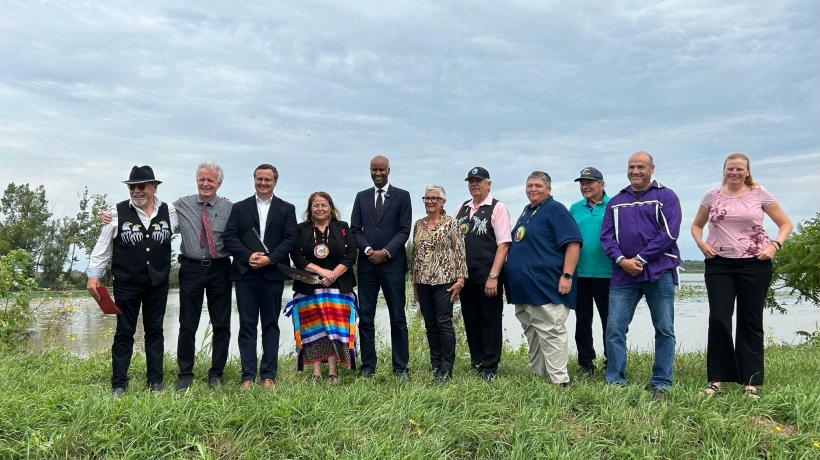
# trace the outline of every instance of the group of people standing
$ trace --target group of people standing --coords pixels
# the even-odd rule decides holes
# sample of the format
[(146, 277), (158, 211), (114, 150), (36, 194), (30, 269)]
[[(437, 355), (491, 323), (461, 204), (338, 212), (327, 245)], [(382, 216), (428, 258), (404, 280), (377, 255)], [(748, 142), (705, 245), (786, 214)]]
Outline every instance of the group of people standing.
[[(126, 391), (137, 316), (143, 308), (149, 390), (163, 390), (162, 325), (168, 290), (172, 235), (181, 232), (179, 368), (178, 391), (193, 385), (194, 339), (205, 295), (213, 329), (212, 360), (207, 383), (220, 386), (229, 344), (232, 281), (236, 291), (240, 327), (238, 340), (242, 367), (241, 388), (276, 388), (279, 336), (278, 320), (289, 264), (316, 277), (294, 277), (294, 294), (284, 312), (293, 318), (298, 368), (310, 363), (314, 382), (323, 378), (321, 364), (326, 362), (330, 384), (338, 383), (338, 364), (354, 369), (358, 358), (363, 379), (376, 374), (375, 313), (379, 290), (383, 294), (390, 319), (392, 371), (400, 381), (410, 378), (405, 283), (408, 269), (427, 333), (433, 380), (446, 381), (453, 376), (456, 342), (452, 308), (459, 299), (473, 370), (486, 381), (495, 379), (501, 355), (504, 293), (521, 324), (528, 343), (530, 370), (560, 386), (569, 385), (567, 319), (574, 308), (577, 319), (575, 338), (581, 372), (590, 376), (596, 372), (592, 327), (595, 306), (604, 329), (605, 382), (626, 384), (626, 334), (639, 300), (645, 297), (655, 330), (655, 359), (648, 387), (658, 399), (671, 386), (675, 351), (674, 294), (680, 255), (677, 244), (682, 217), (678, 195), (652, 178), (655, 166), (651, 154), (639, 151), (628, 157), (628, 186), (609, 198), (602, 173), (592, 166), (582, 169), (577, 180), (583, 198), (568, 209), (551, 196), (551, 177), (544, 171), (532, 171), (524, 185), (528, 203), (514, 222), (506, 206), (492, 196), (490, 174), (484, 167), (473, 167), (465, 178), (471, 198), (454, 207), (452, 218), (446, 211), (447, 191), (437, 184), (426, 187), (422, 200), (426, 215), (413, 225), (410, 194), (389, 183), (390, 163), (383, 155), (370, 160), (372, 187), (357, 193), (349, 225), (342, 220), (329, 193), (312, 192), (301, 222), (297, 225), (295, 207), (273, 195), (279, 173), (271, 164), (258, 165), (253, 174), (256, 194), (235, 204), (217, 195), (224, 174), (217, 163), (201, 163), (196, 172), (198, 193), (167, 204), (156, 198), (157, 181), (150, 166), (134, 167), (127, 181), (131, 196), (108, 215), (88, 266), (88, 291), (96, 298), (100, 278), (111, 261), (114, 298), (120, 307), (112, 352), (112, 390), (117, 397)], [(749, 160), (744, 154), (731, 154), (724, 163), (723, 184), (705, 195), (692, 226), (692, 235), (706, 258), (706, 283), (710, 305), (706, 394), (719, 393), (723, 382), (742, 383), (748, 396), (760, 397), (756, 387), (763, 383), (763, 304), (772, 273), (771, 259), (791, 232), (791, 222), (771, 195), (752, 179)], [(761, 225), (765, 213), (778, 225), (777, 237), (770, 239)], [(737, 336), (735, 345), (730, 327), (737, 299)], [(263, 356), (257, 361), (257, 325), (261, 325)], [(412, 234), (412, 255), (408, 257), (405, 247)], [(709, 222), (709, 238), (703, 242), (703, 227)]]

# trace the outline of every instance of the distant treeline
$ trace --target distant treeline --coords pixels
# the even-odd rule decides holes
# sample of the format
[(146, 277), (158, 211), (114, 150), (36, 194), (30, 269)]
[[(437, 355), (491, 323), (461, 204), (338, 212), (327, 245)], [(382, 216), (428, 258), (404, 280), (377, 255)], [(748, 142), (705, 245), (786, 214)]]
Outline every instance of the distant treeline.
[(703, 260), (683, 260), (681, 264), (681, 268), (688, 273), (703, 273), (705, 269), (705, 265)]

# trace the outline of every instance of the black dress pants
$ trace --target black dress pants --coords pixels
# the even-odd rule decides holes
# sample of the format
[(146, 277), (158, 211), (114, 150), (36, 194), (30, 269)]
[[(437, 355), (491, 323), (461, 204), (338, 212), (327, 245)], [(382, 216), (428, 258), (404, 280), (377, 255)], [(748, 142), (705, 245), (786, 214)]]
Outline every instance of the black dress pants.
[(610, 278), (599, 278), (577, 277), (576, 327), (575, 338), (578, 356), (578, 363), (583, 367), (591, 367), (596, 356), (593, 341), (592, 327), (594, 314), (593, 301), (597, 309), (603, 332), (604, 356), (606, 356), (606, 333), (609, 304), (609, 294)]
[(429, 347), (432, 371), (440, 375), (451, 375), (455, 357), (455, 350), (456, 340), (452, 322), (453, 312), (453, 305), (450, 301), (450, 293), (446, 291), (454, 284), (450, 283), (438, 285), (415, 284), (418, 303), (424, 320)]
[[(709, 301), (709, 321), (707, 351), (707, 377), (709, 381), (726, 382), (735, 382), (745, 385), (762, 385), (764, 381), (764, 337), (762, 320), (765, 299), (772, 277), (772, 261), (761, 261), (754, 258), (733, 259), (718, 257), (705, 260), (705, 279)], [(733, 344), (732, 329), (732, 316), (735, 309), (735, 300), (737, 302), (736, 338)]]
[(114, 279), (113, 290), (115, 302), (122, 312), (117, 317), (117, 323), (112, 348), (112, 387), (126, 387), (128, 383), (128, 371), (133, 353), (134, 336), (141, 308), (143, 312), (143, 320), (145, 351), (147, 366), (147, 380), (148, 384), (163, 382), (163, 360), (164, 346), (163, 323), (167, 300), (168, 288), (168, 280), (159, 286), (143, 285), (136, 285), (123, 281)]
[(487, 297), (484, 292), (485, 280), (474, 281), (470, 277), (460, 293), (461, 308), (471, 359), (471, 366), (478, 371), (496, 372), (500, 359), (502, 347), (502, 320), (503, 304), (502, 286), (500, 282), (497, 295), (493, 297)]
[(369, 271), (358, 271), (359, 322), (359, 336), (361, 356), (362, 370), (376, 371), (377, 357), (375, 337), (375, 315), (379, 289), (381, 289), (385, 299), (390, 319), (392, 364), (394, 373), (401, 374), (408, 372), (409, 352), (409, 338), (405, 310), (406, 303), (405, 284), (406, 272), (388, 272), (376, 267)]
[(230, 258), (202, 261), (180, 257), (179, 277), (180, 326), (178, 339), (177, 354), (179, 369), (179, 379), (192, 378), (196, 349), (195, 339), (201, 315), (204, 297), (207, 296), (208, 311), (212, 328), (211, 348), (212, 352), (211, 366), (208, 374), (209, 378), (221, 378), (227, 360), (230, 337), (230, 325), (232, 286), (229, 276)]
[(242, 368), (242, 381), (255, 381), (257, 374), (257, 325), (261, 325), (261, 331), (263, 355), (259, 364), (259, 379), (275, 379), (278, 367), (278, 356), (280, 333), (278, 320), (281, 309), (284, 282), (268, 280), (257, 274), (252, 274), (235, 282), (238, 309), (240, 325), (238, 339), (238, 343)]

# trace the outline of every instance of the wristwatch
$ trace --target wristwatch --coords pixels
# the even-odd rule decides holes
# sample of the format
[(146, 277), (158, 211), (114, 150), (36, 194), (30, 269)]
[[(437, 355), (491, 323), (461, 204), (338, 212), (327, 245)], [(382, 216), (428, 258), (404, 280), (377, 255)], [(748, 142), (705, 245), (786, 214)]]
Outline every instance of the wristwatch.
[(570, 273), (564, 272), (562, 275), (562, 277), (568, 279), (572, 279), (573, 275)]
[(498, 277), (498, 275), (492, 272), (490, 272), (489, 275), (489, 279), (496, 280)]

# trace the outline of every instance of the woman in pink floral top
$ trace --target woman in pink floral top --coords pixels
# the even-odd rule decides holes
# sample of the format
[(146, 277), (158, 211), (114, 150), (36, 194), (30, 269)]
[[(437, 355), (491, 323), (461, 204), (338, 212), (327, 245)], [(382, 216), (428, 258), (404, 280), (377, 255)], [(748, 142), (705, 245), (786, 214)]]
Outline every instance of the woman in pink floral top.
[[(748, 157), (740, 152), (728, 156), (724, 163), (722, 187), (711, 189), (704, 197), (691, 227), (692, 236), (705, 257), (705, 279), (710, 308), (707, 350), (707, 377), (709, 382), (703, 392), (708, 395), (718, 394), (722, 382), (736, 382), (744, 386), (745, 393), (756, 400), (760, 397), (756, 388), (764, 382), (763, 333), (762, 317), (765, 299), (772, 276), (772, 259), (792, 230), (792, 224), (780, 206), (765, 188), (753, 181)], [(763, 226), (764, 213), (779, 227), (776, 237), (770, 239)], [(735, 343), (732, 334), (732, 317), (735, 305), (737, 299), (737, 322)], [(703, 241), (703, 228), (708, 221), (709, 227), (708, 238)]]

